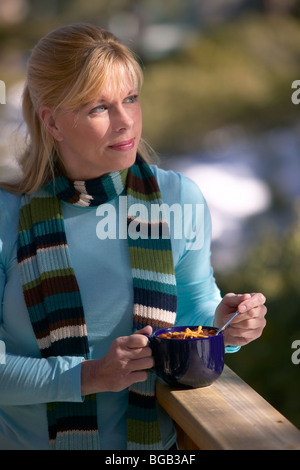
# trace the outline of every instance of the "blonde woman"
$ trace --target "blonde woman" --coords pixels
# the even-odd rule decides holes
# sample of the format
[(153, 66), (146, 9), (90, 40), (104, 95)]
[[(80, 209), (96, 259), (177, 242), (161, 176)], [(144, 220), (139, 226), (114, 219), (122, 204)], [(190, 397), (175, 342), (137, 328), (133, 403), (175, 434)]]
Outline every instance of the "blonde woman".
[[(142, 117), (139, 96), (143, 78), (141, 68), (132, 53), (111, 34), (99, 27), (85, 24), (74, 24), (51, 32), (36, 44), (29, 60), (23, 99), (23, 115), (28, 131), (27, 147), (20, 161), (22, 176), (17, 183), (2, 185), (0, 192), (0, 339), (5, 345), (5, 364), (0, 364), (0, 449), (169, 449), (176, 445), (176, 436), (172, 421), (155, 401), (155, 375), (146, 371), (154, 365), (146, 335), (160, 326), (177, 324), (220, 325), (238, 308), (241, 312), (226, 332), (227, 351), (233, 351), (260, 336), (265, 325), (265, 297), (261, 294), (227, 295), (222, 299), (214, 279), (210, 259), (210, 217), (203, 195), (191, 181), (179, 174), (164, 171), (152, 164), (142, 137)], [(195, 225), (190, 213), (186, 217), (185, 230), (179, 237), (173, 225), (162, 218), (159, 224), (149, 216), (154, 206), (161, 208), (163, 203), (165, 207), (193, 205), (204, 208), (203, 223)], [(191, 239), (201, 232), (199, 246), (193, 246)], [(133, 211), (138, 206), (145, 216)]]

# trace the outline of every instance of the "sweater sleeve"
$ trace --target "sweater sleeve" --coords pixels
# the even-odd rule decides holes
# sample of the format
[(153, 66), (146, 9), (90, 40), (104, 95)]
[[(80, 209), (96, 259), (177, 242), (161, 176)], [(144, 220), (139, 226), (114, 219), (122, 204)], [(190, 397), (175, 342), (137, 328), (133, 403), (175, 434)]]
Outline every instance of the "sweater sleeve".
[(82, 402), (82, 398), (80, 391), (80, 376), (82, 359), (73, 357), (53, 357), (45, 359), (11, 355), (9, 353), (5, 355), (5, 363), (0, 365), (0, 405), (28, 405), (60, 401)]
[[(184, 235), (179, 246), (180, 258), (176, 268), (176, 274), (178, 294), (178, 307), (176, 324), (183, 325), (192, 325), (213, 326), (215, 313), (216, 308), (222, 299), (220, 291), (216, 283), (213, 270), (211, 263), (211, 219), (210, 212), (205, 199), (197, 185), (189, 179), (181, 175), (181, 205), (186, 216), (184, 223)], [(240, 350), (240, 346), (226, 346), (225, 353), (234, 353)]]
[[(4, 316), (5, 291), (7, 287), (8, 279), (12, 270), (13, 258), (13, 243), (12, 230), (16, 228), (18, 217), (18, 198), (0, 190), (0, 354), (0, 405), (22, 405), (43, 403), (55, 401), (82, 401), (80, 381), (82, 357), (51, 357), (47, 359), (28, 355), (16, 354), (15, 350), (22, 349), (13, 333), (11, 326), (14, 322), (16, 328), (23, 328), (17, 315), (17, 309), (19, 312), (25, 307), (16, 301), (14, 309)], [(26, 325), (23, 332), (24, 341), (30, 343), (30, 338), (24, 338), (27, 334)]]
[(179, 260), (176, 266), (176, 274), (178, 294), (178, 303), (177, 324), (186, 325), (200, 325), (213, 326), (215, 309), (221, 300), (221, 295), (215, 281), (213, 270), (211, 263), (211, 219), (209, 210), (206, 201), (197, 185), (189, 179), (181, 175), (181, 204), (184, 216), (184, 225), (183, 236), (179, 243)]

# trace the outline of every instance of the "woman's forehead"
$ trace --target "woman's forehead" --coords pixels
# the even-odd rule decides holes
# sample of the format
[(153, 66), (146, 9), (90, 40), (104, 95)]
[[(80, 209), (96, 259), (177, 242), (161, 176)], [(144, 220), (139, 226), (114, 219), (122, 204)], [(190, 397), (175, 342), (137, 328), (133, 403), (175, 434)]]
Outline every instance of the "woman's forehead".
[(90, 68), (89, 72), (82, 71), (80, 78), (76, 79), (76, 84), (68, 94), (64, 101), (63, 99), (57, 108), (73, 110), (77, 110), (84, 106), (99, 100), (107, 100), (118, 99), (127, 95), (132, 92), (139, 93), (143, 80), (142, 73), (138, 66), (136, 67), (132, 64), (127, 64), (116, 61), (105, 67), (96, 67)]
[(133, 92), (137, 92), (139, 87), (138, 79), (130, 74), (128, 70), (125, 73), (119, 74), (112, 73), (108, 75), (104, 83), (99, 84), (99, 86), (95, 88), (92, 99), (92, 101), (97, 100), (111, 100), (126, 96)]

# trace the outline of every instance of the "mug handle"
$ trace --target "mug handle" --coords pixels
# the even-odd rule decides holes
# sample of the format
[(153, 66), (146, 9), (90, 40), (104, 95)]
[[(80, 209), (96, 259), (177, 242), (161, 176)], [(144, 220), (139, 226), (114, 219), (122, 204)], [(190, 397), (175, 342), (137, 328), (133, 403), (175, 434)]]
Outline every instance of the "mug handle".
[(148, 339), (149, 342), (149, 346), (152, 350), (154, 338), (152, 335), (143, 335)]
[[(148, 344), (152, 351), (153, 354), (153, 350), (154, 338), (152, 335), (143, 335), (146, 336), (148, 340)], [(154, 366), (152, 368), (148, 369), (147, 370), (147, 371), (155, 373), (156, 372), (155, 365), (154, 363)]]

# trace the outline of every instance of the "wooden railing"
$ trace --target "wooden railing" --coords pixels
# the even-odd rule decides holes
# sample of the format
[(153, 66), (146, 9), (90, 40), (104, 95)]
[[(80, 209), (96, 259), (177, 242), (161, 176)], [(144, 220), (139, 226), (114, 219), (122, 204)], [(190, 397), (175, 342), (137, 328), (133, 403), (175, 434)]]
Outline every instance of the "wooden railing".
[(300, 450), (300, 432), (297, 428), (247, 384), (226, 365), (224, 371), (217, 381), (208, 387), (186, 390), (170, 388), (158, 379), (157, 384), (157, 397), (160, 404), (174, 420), (177, 426), (179, 448), (185, 450), (274, 450)]

